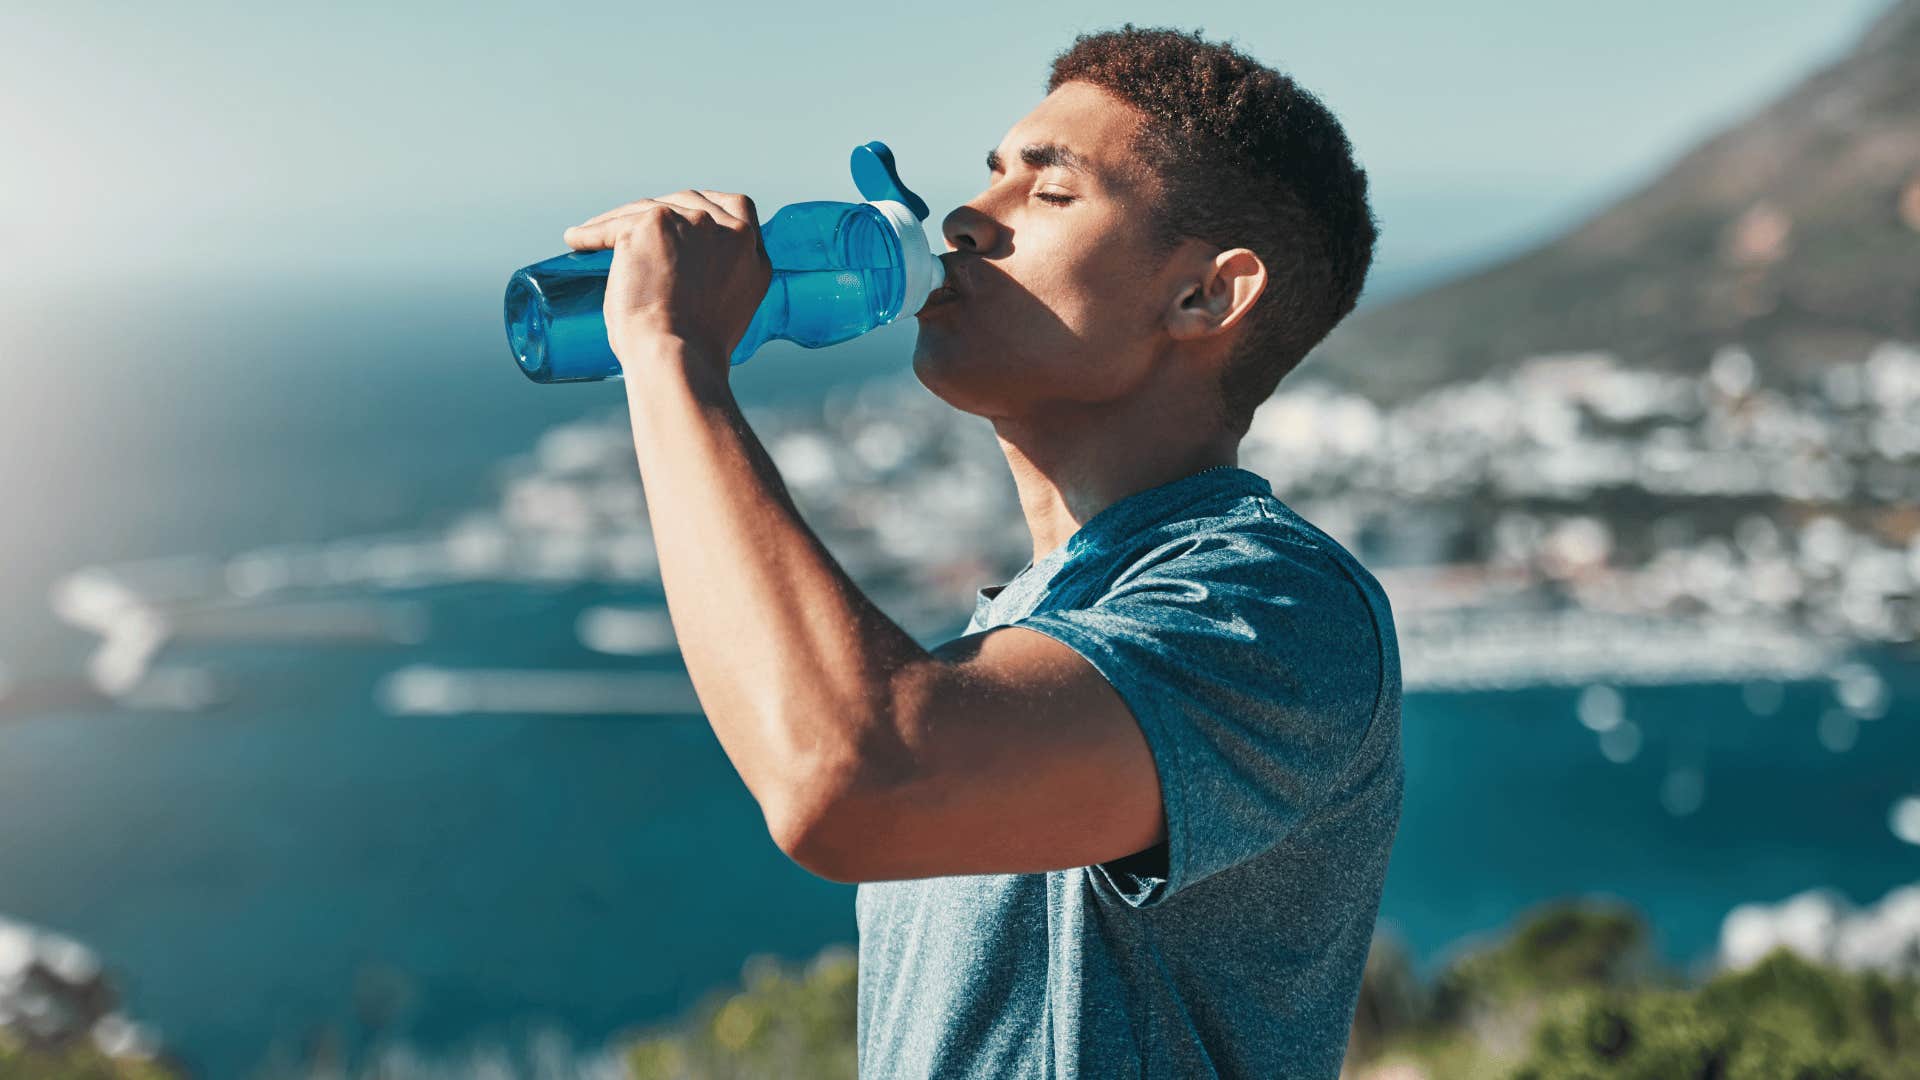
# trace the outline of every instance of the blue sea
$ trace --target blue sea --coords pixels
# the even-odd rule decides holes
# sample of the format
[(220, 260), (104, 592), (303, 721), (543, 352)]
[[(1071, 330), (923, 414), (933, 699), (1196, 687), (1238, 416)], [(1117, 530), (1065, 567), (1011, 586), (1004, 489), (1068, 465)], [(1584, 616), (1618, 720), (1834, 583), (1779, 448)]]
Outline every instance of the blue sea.
[[(434, 632), (418, 646), (199, 646), (226, 670), (251, 673), (233, 701), (202, 714), (71, 707), (0, 713), (0, 914), (66, 933), (96, 949), (116, 977), (129, 1012), (204, 1077), (242, 1076), (270, 1055), (398, 1036), (432, 1053), (555, 1027), (583, 1045), (676, 1015), (737, 978), (750, 953), (799, 960), (854, 937), (853, 888), (811, 877), (776, 850), (754, 803), (700, 716), (389, 715), (374, 706), (374, 685), (400, 665), (626, 669), (670, 665), (587, 654), (575, 643), (574, 618), (589, 604), (660, 604), (656, 588), (469, 584), (423, 590)], [(0, 422), (0, 670), (43, 678), (75, 673), (93, 639), (50, 616), (46, 587), (59, 574), (92, 563), (174, 554), (226, 555), (261, 545), (427, 526), (494, 497), (495, 466), (553, 424), (620, 405), (618, 383), (536, 387), (514, 370), (501, 333), (498, 276), (460, 272), (434, 288), (377, 278), (153, 283), (103, 315), (110, 290), (78, 289), (13, 303)], [(1893, 703), (1844, 753), (1823, 748), (1815, 727), (1834, 699), (1828, 682), (1755, 693), (1737, 684), (1626, 688), (1622, 706), (1645, 736), (1637, 756), (1616, 765), (1576, 717), (1577, 688), (1410, 695), (1404, 713), (1408, 791), (1381, 919), (1429, 967), (1538, 902), (1574, 894), (1619, 897), (1644, 910), (1676, 965), (1708, 958), (1729, 908), (1824, 885), (1864, 904), (1920, 877), (1920, 851), (1889, 831), (1888, 808), (1920, 789), (1920, 665), (1868, 654)], [(774, 344), (733, 374), (744, 402), (789, 401), (906, 365), (914, 330), (900, 325), (820, 353)], [(1661, 789), (1676, 768), (1703, 781), (1678, 815)]]

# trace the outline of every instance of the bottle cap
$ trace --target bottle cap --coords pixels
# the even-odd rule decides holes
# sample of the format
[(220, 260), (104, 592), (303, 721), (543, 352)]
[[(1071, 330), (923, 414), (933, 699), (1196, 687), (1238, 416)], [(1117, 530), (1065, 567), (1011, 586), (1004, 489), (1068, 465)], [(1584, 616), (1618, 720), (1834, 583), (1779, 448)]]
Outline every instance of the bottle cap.
[(855, 184), (862, 196), (882, 214), (895, 230), (904, 262), (905, 282), (901, 308), (896, 315), (917, 313), (931, 293), (945, 284), (946, 265), (931, 248), (922, 225), (930, 213), (926, 203), (900, 180), (891, 150), (882, 142), (875, 140), (854, 149), (850, 165)]
[(924, 306), (930, 294), (945, 283), (945, 265), (930, 249), (920, 221), (906, 205), (892, 200), (874, 200), (867, 203), (880, 212), (893, 228), (897, 236), (904, 264), (905, 278), (900, 308), (894, 317), (916, 313)]

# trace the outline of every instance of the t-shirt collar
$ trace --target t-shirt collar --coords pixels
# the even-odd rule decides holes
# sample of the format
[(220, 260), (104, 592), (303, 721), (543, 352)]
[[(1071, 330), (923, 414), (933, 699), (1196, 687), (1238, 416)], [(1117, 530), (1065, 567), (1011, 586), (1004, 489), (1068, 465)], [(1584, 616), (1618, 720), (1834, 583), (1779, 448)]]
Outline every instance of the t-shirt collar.
[[(1032, 573), (1050, 573), (1072, 556), (1090, 548), (1124, 537), (1182, 511), (1198, 500), (1227, 494), (1272, 495), (1271, 484), (1266, 478), (1238, 466), (1218, 465), (1127, 495), (1106, 507), (1082, 524), (1065, 542), (1050, 551), (1037, 562), (1031, 561), (1008, 581), (1007, 586)], [(982, 599), (995, 599), (987, 596), (982, 589)]]

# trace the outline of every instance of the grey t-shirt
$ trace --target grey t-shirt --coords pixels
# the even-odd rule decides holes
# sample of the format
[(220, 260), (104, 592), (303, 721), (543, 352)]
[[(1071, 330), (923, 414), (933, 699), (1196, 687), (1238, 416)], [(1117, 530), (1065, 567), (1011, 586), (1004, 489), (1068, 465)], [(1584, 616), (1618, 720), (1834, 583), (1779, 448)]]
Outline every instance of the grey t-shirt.
[(1169, 837), (1162, 844), (1107, 863), (1037, 874), (963, 875), (864, 883), (857, 886), (859, 1073), (864, 1078), (1336, 1077), (1340, 1068), (1402, 801), (1399, 664), (1389, 605), (1377, 582), (1341, 546), (1282, 504), (1259, 474), (1223, 465), (1121, 499), (1089, 520), (1066, 542), (1001, 586), (981, 590), (968, 634), (1009, 624), (1029, 627), (1071, 646), (1104, 675), (1132, 710), (1155, 759)]

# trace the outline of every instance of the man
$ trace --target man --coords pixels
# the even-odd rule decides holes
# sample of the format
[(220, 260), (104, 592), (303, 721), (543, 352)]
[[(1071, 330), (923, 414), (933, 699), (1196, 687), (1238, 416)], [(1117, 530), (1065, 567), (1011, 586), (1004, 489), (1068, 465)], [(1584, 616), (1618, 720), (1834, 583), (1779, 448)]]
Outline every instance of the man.
[(771, 280), (754, 204), (742, 195), (693, 189), (626, 205), (566, 232), (572, 247), (615, 249), (604, 312), (624, 379), (668, 604), (692, 680), (719, 740), (760, 804), (780, 848), (816, 875), (859, 884), (858, 1056), (863, 1077), (1335, 1076), (1339, 1070), (1400, 808), (1399, 669), (1390, 611), (1378, 584), (1339, 545), (1287, 508), (1235, 458), (1254, 406), (1356, 303), (1376, 237), (1362, 173), (1336, 120), (1297, 84), (1221, 45), (1130, 25), (1080, 39), (1054, 62), (1046, 98), (989, 155), (987, 189), (943, 220), (953, 297), (920, 310), (914, 371), (938, 397), (994, 422), (1032, 535), (1032, 561), (1008, 583), (982, 590), (966, 636), (926, 651), (864, 597), (803, 523), (727, 389), (728, 359)]

